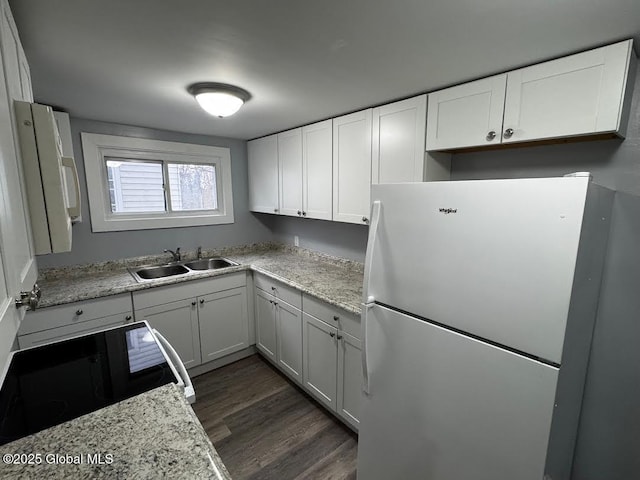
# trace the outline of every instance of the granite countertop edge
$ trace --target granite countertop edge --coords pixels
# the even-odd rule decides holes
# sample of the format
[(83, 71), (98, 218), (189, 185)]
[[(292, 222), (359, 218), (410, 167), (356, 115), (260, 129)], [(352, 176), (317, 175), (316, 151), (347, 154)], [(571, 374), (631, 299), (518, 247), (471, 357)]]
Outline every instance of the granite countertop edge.
[[(14, 478), (33, 478), (37, 474), (39, 478), (126, 478), (130, 476), (141, 479), (162, 477), (175, 478), (206, 478), (214, 480), (231, 480), (231, 477), (192, 408), (176, 384), (167, 384), (106, 407), (1, 446), (0, 451), (3, 455), (12, 454), (32, 454), (70, 456), (78, 458), (80, 462), (59, 464), (46, 460), (37, 465), (5, 464), (2, 472)], [(101, 464), (88, 463), (87, 454), (110, 454), (112, 461)], [(115, 438), (128, 433), (133, 441), (123, 443)], [(132, 418), (135, 428), (130, 429)]]
[[(238, 265), (221, 269), (194, 273), (185, 276), (164, 278), (142, 282), (136, 282), (127, 269), (133, 266), (161, 263), (163, 257), (155, 256), (140, 257), (113, 262), (105, 262), (80, 266), (46, 269), (44, 277), (41, 281), (44, 293), (38, 308), (41, 309), (116, 295), (216, 277), (242, 271), (254, 271), (281, 282), (315, 298), (353, 314), (361, 315), (361, 295), (348, 302), (337, 300), (331, 295), (311, 286), (306, 286), (286, 277), (271, 271), (268, 266), (255, 265), (255, 260), (243, 263), (243, 256), (255, 254), (261, 255), (280, 254), (301, 255), (324, 266), (331, 265), (338, 269), (350, 268), (360, 273), (364, 267), (361, 263), (304, 249), (277, 244), (255, 244), (231, 249), (210, 250), (203, 253), (203, 257), (221, 256), (240, 263)], [(108, 284), (91, 291), (77, 292), (73, 287), (75, 282), (83, 283), (87, 281)], [(53, 283), (59, 285), (60, 282), (68, 282), (70, 292), (47, 295), (47, 285)], [(315, 273), (309, 270), (309, 276)]]

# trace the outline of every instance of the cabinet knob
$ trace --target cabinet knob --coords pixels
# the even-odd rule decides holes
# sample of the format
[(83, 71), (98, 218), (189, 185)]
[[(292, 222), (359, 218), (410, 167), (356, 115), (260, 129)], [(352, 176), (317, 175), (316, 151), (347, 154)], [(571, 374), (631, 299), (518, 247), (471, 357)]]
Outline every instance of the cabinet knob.
[(368, 218), (363, 216), (362, 219), (362, 220), (364, 223), (368, 223), (369, 219)]
[(491, 141), (495, 139), (496, 135), (496, 132), (492, 130), (493, 131), (488, 132), (487, 136), (486, 134), (486, 139), (487, 141)]
[(302, 215), (302, 211), (300, 210), (297, 211), (298, 216), (301, 216)]
[(334, 321), (338, 321), (339, 320), (339, 316), (335, 315), (334, 314), (333, 319)]
[(196, 304), (196, 301), (192, 301), (191, 304), (193, 306), (197, 305)]
[(276, 290), (276, 287), (275, 286), (271, 286), (271, 290), (274, 291)]
[(274, 212), (276, 213), (280, 210), (278, 208), (274, 208)]
[(507, 139), (512, 137), (514, 133), (514, 129), (510, 128), (509, 128), (504, 131), (503, 136), (504, 138), (508, 138)]
[(204, 299), (200, 299), (199, 302), (201, 305), (205, 303), (205, 300)]
[(343, 336), (338, 334), (337, 336), (337, 340), (339, 340), (343, 339)]
[(329, 334), (332, 338), (336, 336), (337, 335), (333, 332), (330, 332)]
[(132, 316), (131, 315), (127, 315), (125, 318), (126, 321), (128, 321), (132, 320)]
[(78, 316), (83, 314), (83, 310), (81, 309), (77, 309), (79, 310), (76, 310), (75, 314), (78, 315)]
[(306, 216), (307, 214), (307, 212), (306, 211), (302, 211), (302, 216)]
[(274, 303), (273, 300), (269, 300), (270, 304), (273, 304)]

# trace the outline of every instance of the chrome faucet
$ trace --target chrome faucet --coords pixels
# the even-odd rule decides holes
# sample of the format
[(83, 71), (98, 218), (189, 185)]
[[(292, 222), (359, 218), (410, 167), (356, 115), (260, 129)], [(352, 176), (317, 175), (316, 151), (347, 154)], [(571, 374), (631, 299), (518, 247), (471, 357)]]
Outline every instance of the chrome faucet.
[(181, 261), (181, 258), (180, 247), (178, 247), (175, 252), (171, 250), (167, 249), (164, 250), (164, 253), (169, 253), (172, 255), (173, 259), (173, 261), (177, 262)]

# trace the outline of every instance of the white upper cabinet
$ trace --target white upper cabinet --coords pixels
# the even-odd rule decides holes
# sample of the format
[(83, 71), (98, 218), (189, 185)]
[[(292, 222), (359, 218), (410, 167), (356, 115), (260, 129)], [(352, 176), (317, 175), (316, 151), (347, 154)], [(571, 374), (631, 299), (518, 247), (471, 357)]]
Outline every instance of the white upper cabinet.
[[(0, 298), (0, 369), (3, 369), (17, 332), (25, 313), (25, 308), (17, 309), (13, 300), (20, 296), (20, 291), (30, 291), (37, 277), (37, 271), (26, 200), (21, 160), (19, 155), (13, 100), (31, 100), (31, 87), (28, 75), (28, 67), (7, 0), (1, 0), (0, 5), (0, 106)], [(27, 73), (21, 75), (21, 69)]]
[(428, 95), (428, 103), (426, 145), (426, 150), (442, 150), (494, 144), (500, 144), (504, 102), (507, 75), (503, 74), (448, 88)]
[(428, 105), (426, 150), (431, 151), (453, 149), (599, 134), (613, 134), (624, 137), (632, 90), (631, 86), (635, 72), (636, 59), (632, 49), (632, 39), (622, 42), (457, 86), (429, 94)]
[(302, 185), (303, 197), (303, 209), (302, 213), (304, 217), (317, 219), (332, 220), (332, 191), (333, 185), (332, 146), (332, 119), (302, 127), (303, 181)]
[(251, 211), (264, 213), (279, 213), (278, 142), (277, 135), (271, 135), (248, 142), (248, 168), (249, 190), (249, 208)]
[(521, 69), (508, 73), (503, 130), (503, 143), (527, 141), (548, 138), (587, 135), (597, 133), (616, 132), (620, 129), (626, 83), (632, 52), (632, 41), (623, 42)]
[(372, 117), (372, 108), (333, 119), (333, 220), (359, 224), (368, 224), (370, 211), (371, 161)]
[(302, 148), (302, 128), (294, 129), (277, 135), (278, 151), (279, 187), (279, 194), (280, 214), (294, 216), (302, 216), (302, 181), (303, 171)]
[(424, 181), (424, 161), (427, 95), (422, 95), (415, 97), (372, 109), (372, 184)]

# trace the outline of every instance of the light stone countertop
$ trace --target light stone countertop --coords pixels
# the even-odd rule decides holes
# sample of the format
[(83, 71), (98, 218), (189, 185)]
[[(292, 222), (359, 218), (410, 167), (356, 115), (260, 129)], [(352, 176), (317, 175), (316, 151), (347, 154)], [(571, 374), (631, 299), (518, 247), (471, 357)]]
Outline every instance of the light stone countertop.
[[(154, 479), (160, 478), (194, 480), (199, 479), (231, 480), (230, 476), (191, 407), (175, 383), (158, 388), (7, 444), (0, 447), (0, 453), (4, 456), (8, 454), (35, 454), (41, 455), (41, 464), (8, 464), (5, 460), (0, 466), (0, 477), (15, 479)], [(61, 463), (69, 458), (74, 463)], [(101, 465), (95, 463), (99, 459), (103, 461)], [(108, 455), (113, 455), (110, 465)]]
[[(125, 268), (135, 266), (165, 263), (171, 259), (169, 255), (148, 256), (103, 263), (47, 269), (42, 269), (39, 282), (42, 292), (39, 308), (47, 307), (151, 288), (221, 275), (237, 271), (252, 270), (268, 276), (300, 290), (323, 301), (355, 314), (360, 315), (363, 278), (363, 264), (303, 249), (277, 244), (260, 244), (203, 251), (203, 257), (220, 256), (235, 261), (241, 265), (223, 269), (198, 273), (182, 277), (169, 277), (142, 283), (137, 283)], [(182, 256), (186, 259), (195, 259), (195, 252), (188, 252)]]

